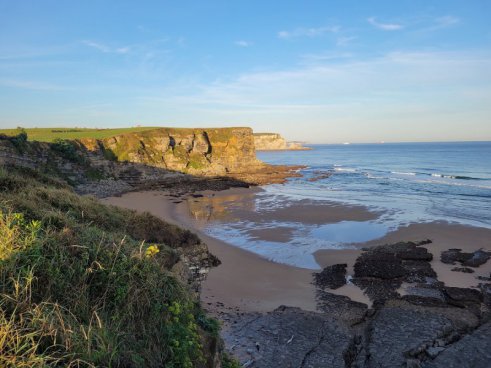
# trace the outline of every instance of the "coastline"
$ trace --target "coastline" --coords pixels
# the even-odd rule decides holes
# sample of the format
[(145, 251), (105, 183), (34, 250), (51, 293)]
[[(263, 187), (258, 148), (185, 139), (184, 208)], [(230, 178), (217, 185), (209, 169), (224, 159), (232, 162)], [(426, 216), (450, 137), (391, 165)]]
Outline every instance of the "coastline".
[[(140, 211), (147, 211), (169, 222), (197, 233), (208, 246), (210, 251), (221, 260), (222, 264), (211, 270), (202, 285), (201, 298), (204, 306), (213, 310), (219, 309), (237, 312), (269, 312), (282, 305), (297, 307), (310, 311), (316, 311), (316, 291), (312, 281), (312, 273), (320, 271), (273, 262), (259, 255), (210, 236), (203, 231), (203, 225), (210, 219), (194, 218), (190, 215), (189, 205), (198, 202), (202, 198), (229, 198), (239, 209), (242, 204), (239, 199), (252, 196), (262, 189), (256, 188), (234, 188), (218, 192), (203, 191), (184, 198), (177, 198), (168, 192), (160, 191), (130, 192), (119, 197), (106, 198), (103, 202)], [(434, 242), (426, 246), (433, 257), (431, 264), (439, 279), (449, 286), (467, 288), (478, 286), (477, 276), (489, 277), (491, 270), (491, 261), (475, 269), (475, 273), (466, 273), (451, 271), (456, 266), (442, 263), (440, 259), (440, 252), (453, 248), (459, 248), (466, 252), (472, 252), (482, 248), (490, 250), (491, 229), (471, 227), (471, 226), (435, 222), (423, 224), (411, 224), (386, 234), (381, 238), (359, 243), (350, 244), (351, 249), (334, 250), (330, 249), (316, 251), (313, 256), (321, 268), (336, 264), (347, 263), (347, 275), (353, 275), (353, 265), (356, 259), (362, 252), (362, 248), (403, 241), (418, 241), (430, 239)], [(362, 209), (338, 204), (324, 207), (312, 216), (304, 219), (311, 222), (342, 221), (346, 219), (369, 219), (373, 217)], [(369, 298), (356, 286), (349, 283), (329, 293), (346, 296), (351, 299), (372, 306)], [(270, 229), (259, 236), (281, 241), (287, 235), (275, 233), (275, 229)], [(288, 215), (289, 210), (276, 213), (282, 217)]]
[[(184, 202), (178, 203), (166, 192), (156, 191), (126, 193), (119, 197), (112, 197), (101, 200), (105, 203), (139, 211), (147, 211), (171, 223), (195, 232), (208, 245), (209, 251), (220, 259), (221, 264), (211, 270), (202, 284), (201, 299), (205, 307), (211, 308), (212, 306), (242, 312), (266, 312), (272, 310), (281, 305), (287, 305), (312, 311), (316, 310), (315, 299), (315, 287), (311, 284), (312, 276), (310, 270), (294, 267), (273, 262), (255, 254), (206, 235), (186, 213), (187, 209), (183, 206)], [(225, 191), (235, 193), (251, 193), (256, 188), (236, 188)]]

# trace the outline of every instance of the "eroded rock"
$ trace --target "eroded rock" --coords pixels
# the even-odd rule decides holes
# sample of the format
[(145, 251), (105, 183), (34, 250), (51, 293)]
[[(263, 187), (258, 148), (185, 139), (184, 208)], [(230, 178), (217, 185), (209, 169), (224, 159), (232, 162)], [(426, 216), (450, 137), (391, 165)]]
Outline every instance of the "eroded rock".
[(472, 253), (468, 253), (464, 252), (460, 249), (453, 248), (448, 250), (441, 253), (441, 262), (454, 265), (457, 261), (462, 265), (468, 267), (478, 267), (487, 262), (491, 256), (491, 252), (487, 252), (483, 250), (478, 250)]
[(321, 288), (325, 288), (336, 289), (346, 284), (346, 272), (347, 264), (338, 264), (326, 267), (319, 273), (313, 273), (316, 286)]

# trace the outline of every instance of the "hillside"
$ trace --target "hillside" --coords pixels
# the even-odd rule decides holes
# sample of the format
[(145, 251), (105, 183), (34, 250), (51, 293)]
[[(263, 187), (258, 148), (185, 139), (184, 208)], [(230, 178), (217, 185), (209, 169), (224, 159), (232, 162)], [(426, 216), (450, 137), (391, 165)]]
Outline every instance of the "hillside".
[(178, 228), (152, 216), (101, 204), (93, 198), (79, 196), (63, 181), (34, 170), (3, 166), (0, 172), (0, 367), (109, 367), (215, 367), (220, 357), (217, 322), (206, 317), (200, 308), (195, 292), (200, 277), (212, 266), (218, 264), (216, 258), (209, 254), (206, 246), (192, 233)]

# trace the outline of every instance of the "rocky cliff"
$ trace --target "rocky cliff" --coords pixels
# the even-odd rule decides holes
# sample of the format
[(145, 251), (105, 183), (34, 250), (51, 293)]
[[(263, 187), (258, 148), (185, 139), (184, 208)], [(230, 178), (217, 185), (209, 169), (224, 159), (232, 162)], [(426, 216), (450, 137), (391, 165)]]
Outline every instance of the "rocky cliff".
[(287, 177), (298, 176), (294, 171), (299, 167), (268, 165), (256, 159), (252, 129), (246, 128), (193, 129), (162, 128), (138, 133), (129, 133), (103, 139), (83, 139), (75, 141), (60, 141), (53, 143), (30, 141), (23, 135), (9, 137), (0, 135), (0, 166), (21, 166), (61, 175), (74, 186), (79, 193), (105, 197), (141, 188), (161, 188), (193, 191), (207, 189), (218, 190), (231, 187), (284, 182)]
[(310, 149), (301, 145), (303, 144), (296, 142), (287, 142), (280, 134), (274, 133), (254, 133), (254, 142), (256, 150), (307, 150)]
[(144, 164), (156, 167), (183, 172), (195, 175), (213, 176), (244, 172), (264, 166), (262, 162), (256, 159), (254, 141), (252, 129), (248, 128), (187, 129), (181, 128), (160, 128), (153, 130), (124, 134), (104, 139), (80, 139), (80, 143), (91, 152), (98, 152), (117, 161), (125, 161)]

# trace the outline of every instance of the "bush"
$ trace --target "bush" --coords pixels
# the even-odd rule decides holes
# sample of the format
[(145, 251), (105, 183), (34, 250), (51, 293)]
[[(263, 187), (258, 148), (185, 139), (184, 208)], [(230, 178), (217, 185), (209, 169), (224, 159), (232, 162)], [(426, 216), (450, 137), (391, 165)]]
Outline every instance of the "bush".
[(72, 141), (56, 138), (51, 145), (51, 149), (55, 151), (61, 155), (61, 156), (70, 161), (75, 162), (81, 163), (83, 160), (77, 150), (75, 146)]
[(27, 132), (23, 129), (21, 129), (19, 134), (16, 135), (8, 138), (10, 141), (15, 147), (19, 153), (23, 153), (25, 151), (26, 147), (26, 143), (28, 139), (28, 137)]

